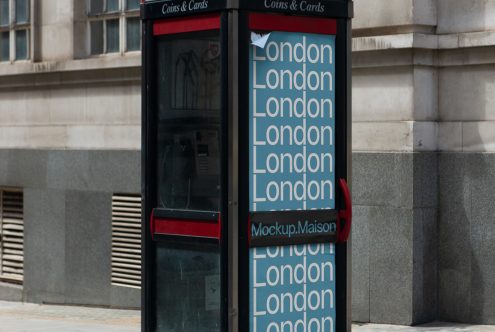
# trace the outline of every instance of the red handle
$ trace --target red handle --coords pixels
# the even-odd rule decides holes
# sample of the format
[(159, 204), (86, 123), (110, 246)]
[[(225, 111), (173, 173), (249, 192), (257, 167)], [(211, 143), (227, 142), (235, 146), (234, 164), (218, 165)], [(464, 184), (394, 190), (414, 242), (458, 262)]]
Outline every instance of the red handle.
[(342, 243), (347, 242), (351, 231), (352, 221), (352, 204), (350, 192), (347, 183), (345, 179), (339, 179), (339, 184), (342, 191), (346, 209), (339, 211), (338, 216), (338, 224), (340, 229), (341, 220), (345, 220), (344, 226), (339, 232), (337, 243)]

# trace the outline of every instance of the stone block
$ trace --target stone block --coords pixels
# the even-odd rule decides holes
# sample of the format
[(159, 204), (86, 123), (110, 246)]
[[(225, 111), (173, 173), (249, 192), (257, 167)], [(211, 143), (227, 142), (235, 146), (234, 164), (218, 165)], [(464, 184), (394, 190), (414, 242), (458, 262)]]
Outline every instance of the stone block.
[(405, 207), (412, 207), (413, 201), (413, 154), (397, 153), (353, 153), (353, 201), (355, 205), (376, 206)]
[(383, 207), (370, 207), (366, 217), (369, 221), (370, 235), (370, 321), (375, 322), (408, 325), (413, 324), (413, 214), (411, 209)]
[(438, 205), (438, 162), (436, 153), (415, 153), (413, 156), (413, 191), (414, 207), (431, 208), (436, 208)]
[(481, 65), (477, 66), (457, 66), (445, 67), (438, 70), (439, 104), (439, 119), (442, 121), (495, 121), (495, 87), (494, 74), (495, 68), (491, 65)]
[[(387, 68), (381, 67), (375, 68), (357, 69), (353, 70), (353, 120), (360, 122), (380, 122), (403, 121), (414, 120), (414, 72), (412, 67), (402, 66), (400, 67)], [(387, 86), (387, 93), (384, 93), (384, 86)]]
[(483, 121), (481, 122), (464, 122), (462, 128), (463, 136), (463, 140), (462, 144), (463, 148), (463, 151), (470, 152), (495, 152), (495, 121)]
[(3, 185), (19, 187), (38, 188), (43, 188), (46, 186), (47, 178), (47, 152), (43, 150), (10, 150), (8, 153), (8, 166), (6, 180)]
[(131, 288), (111, 285), (111, 294), (110, 305), (113, 307), (120, 308), (139, 309), (141, 306), (141, 289)]
[(47, 186), (51, 188), (69, 190), (88, 190), (90, 179), (89, 175), (88, 152), (87, 150), (75, 150), (71, 151), (59, 150), (49, 150), (47, 167), (48, 167), (48, 181)]
[(370, 262), (370, 242), (369, 219), (366, 217), (369, 212), (370, 207), (355, 206), (353, 210), (352, 248), (352, 320), (358, 322), (370, 322)]
[(94, 190), (98, 190), (116, 193), (141, 193), (141, 155), (140, 151), (128, 151), (93, 151), (89, 153), (89, 162), (90, 186)]
[(495, 29), (495, 4), (493, 1), (481, 0), (458, 1), (446, 0), (438, 0), (437, 6), (438, 16), (438, 22), (437, 33), (441, 34), (465, 32), (489, 30)]
[(438, 124), (438, 150), (441, 151), (459, 152), (462, 151), (462, 122), (443, 122)]
[(110, 301), (111, 267), (111, 195), (104, 193), (85, 191), (67, 191), (66, 198), (66, 241), (65, 262), (66, 266), (65, 283), (65, 291), (67, 303), (78, 304), (107, 305)]
[(438, 277), (438, 257), (437, 242), (438, 234), (437, 211), (436, 207), (431, 208), (415, 208), (414, 211), (413, 259), (413, 324), (418, 324), (430, 322), (436, 320), (437, 316), (437, 295), (438, 285), (437, 281)]
[(2, 282), (0, 282), (0, 300), (3, 301), (14, 301), (18, 302), (23, 301), (23, 286), (21, 285), (14, 284)]
[(38, 303), (44, 302), (51, 303), (65, 303), (65, 276), (66, 238), (65, 191), (38, 189), (24, 189), (24, 275), (24, 286), (26, 301)]
[(365, 0), (355, 0), (355, 17), (353, 24), (354, 29), (374, 28), (381, 27), (393, 26), (410, 25), (414, 24), (413, 19), (413, 13), (411, 9), (413, 4), (413, 0), (398, 0), (391, 2), (387, 0), (376, 0), (372, 2)]

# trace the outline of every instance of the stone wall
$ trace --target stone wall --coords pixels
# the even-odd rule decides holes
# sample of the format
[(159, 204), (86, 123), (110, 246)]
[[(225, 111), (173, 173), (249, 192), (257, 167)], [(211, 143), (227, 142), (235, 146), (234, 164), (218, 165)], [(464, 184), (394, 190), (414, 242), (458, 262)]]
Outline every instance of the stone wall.
[(491, 199), (493, 195), (493, 161), (495, 149), (494, 96), (495, 33), (494, 29), (495, 1), (416, 0), (404, 1), (356, 1), (353, 48), (354, 117), (353, 134), (353, 196), (356, 209), (353, 250), (353, 318), (358, 321), (415, 324), (436, 319), (463, 322), (491, 324), (495, 323), (495, 308), (491, 294), (495, 293), (493, 259), (488, 252), (492, 251), (495, 240), (495, 219)]

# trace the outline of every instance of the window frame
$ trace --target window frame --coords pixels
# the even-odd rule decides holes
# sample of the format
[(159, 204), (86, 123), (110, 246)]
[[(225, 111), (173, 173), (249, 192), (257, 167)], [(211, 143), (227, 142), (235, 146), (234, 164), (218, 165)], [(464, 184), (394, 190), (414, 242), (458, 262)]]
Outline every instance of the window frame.
[[(16, 4), (17, 0), (7, 0), (9, 7), (8, 25), (0, 26), (0, 34), (7, 32), (9, 33), (9, 60), (0, 60), (0, 64), (11, 63), (16, 62), (31, 61), (32, 57), (32, 47), (31, 43), (32, 35), (32, 24), (33, 8), (31, 0), (27, 0), (27, 22), (17, 23), (16, 20)], [(18, 31), (26, 31), (26, 58), (17, 59), (17, 52), (16, 37)]]
[[(140, 17), (140, 12), (139, 7), (136, 9), (127, 9), (127, 0), (118, 0), (118, 10), (116, 11), (107, 12), (106, 9), (108, 0), (101, 0), (103, 5), (103, 11), (100, 13), (91, 13), (91, 0), (87, 0), (87, 9), (86, 14), (87, 18), (88, 42), (88, 53), (90, 57), (96, 57), (112, 55), (124, 55), (130, 53), (137, 53), (141, 52), (141, 40), (139, 49), (135, 50), (128, 50), (127, 39), (127, 20)], [(107, 20), (118, 20), (119, 24), (119, 39), (118, 37), (119, 44), (118, 51), (114, 52), (108, 52), (107, 29)], [(92, 35), (91, 26), (92, 22), (102, 22), (102, 38), (103, 44), (101, 53), (93, 53), (92, 46)]]

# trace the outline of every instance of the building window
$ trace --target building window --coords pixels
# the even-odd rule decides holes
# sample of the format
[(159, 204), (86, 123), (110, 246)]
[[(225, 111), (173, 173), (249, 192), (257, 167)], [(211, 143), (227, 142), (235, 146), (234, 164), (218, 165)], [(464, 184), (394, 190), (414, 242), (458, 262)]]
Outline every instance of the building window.
[(30, 58), (30, 31), (31, 27), (30, 22), (30, 0), (0, 0), (0, 61), (2, 62), (20, 60), (26, 60)]
[(139, 15), (139, 0), (88, 0), (88, 11), (90, 38), (90, 54), (94, 55), (110, 53), (121, 53), (133, 51), (139, 51), (141, 47), (141, 27)]
[(0, 281), (19, 283), (23, 283), (24, 259), (23, 247), (24, 239), (23, 202), (23, 194), (21, 190), (15, 189), (0, 189)]
[(112, 198), (112, 254), (111, 281), (112, 285), (135, 288), (140, 288), (141, 284), (141, 196), (137, 194), (114, 194)]

